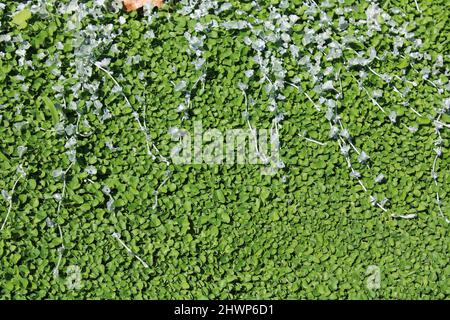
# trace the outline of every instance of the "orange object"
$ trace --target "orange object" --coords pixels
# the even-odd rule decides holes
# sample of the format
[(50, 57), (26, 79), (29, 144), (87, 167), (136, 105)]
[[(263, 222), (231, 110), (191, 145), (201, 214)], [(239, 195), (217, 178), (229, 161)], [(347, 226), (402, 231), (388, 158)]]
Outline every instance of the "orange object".
[(163, 0), (123, 0), (124, 6), (126, 11), (131, 11), (136, 10), (142, 7), (147, 3), (151, 3), (155, 6), (159, 8), (160, 7), (163, 5)]

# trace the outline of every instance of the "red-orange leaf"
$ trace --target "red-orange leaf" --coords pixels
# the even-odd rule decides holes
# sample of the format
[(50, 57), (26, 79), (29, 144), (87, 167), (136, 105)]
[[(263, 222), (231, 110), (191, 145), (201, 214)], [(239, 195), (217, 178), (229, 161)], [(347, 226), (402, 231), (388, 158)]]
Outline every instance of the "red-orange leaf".
[(163, 0), (123, 0), (124, 6), (126, 11), (131, 11), (136, 10), (142, 7), (147, 3), (151, 3), (155, 6), (160, 7), (163, 5)]

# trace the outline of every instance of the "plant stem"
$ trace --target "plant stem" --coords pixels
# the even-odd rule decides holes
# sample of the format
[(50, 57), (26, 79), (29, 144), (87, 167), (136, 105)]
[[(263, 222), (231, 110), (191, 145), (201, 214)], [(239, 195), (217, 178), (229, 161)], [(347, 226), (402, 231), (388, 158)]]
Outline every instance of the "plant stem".
[(12, 198), (14, 194), (14, 192), (19, 181), (19, 180), (23, 177), (19, 176), (14, 183), (11, 193), (9, 201), (9, 204), (7, 214), (5, 219), (0, 229), (1, 232), (4, 228), (6, 224), (8, 219), (11, 212), (13, 203)]

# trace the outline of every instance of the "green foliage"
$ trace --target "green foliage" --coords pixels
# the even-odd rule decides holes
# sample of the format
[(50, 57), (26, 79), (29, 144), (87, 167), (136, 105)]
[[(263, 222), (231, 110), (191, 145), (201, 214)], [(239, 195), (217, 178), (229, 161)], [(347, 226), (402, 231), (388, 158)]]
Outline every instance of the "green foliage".
[[(258, 38), (246, 29), (212, 28), (206, 32), (194, 32), (197, 23), (268, 20), (271, 5), (281, 1), (261, 1), (258, 11), (247, 1), (231, 1), (233, 8), (216, 14), (214, 9), (196, 19), (180, 13), (183, 3), (172, 3), (152, 13), (115, 11), (110, 1), (95, 14), (80, 18), (75, 10), (64, 12), (49, 4), (34, 12), (11, 1), (0, 2), (0, 37), (10, 35), (15, 41), (0, 38), (0, 189), (12, 195), (10, 217), (0, 235), (0, 299), (351, 299), (441, 299), (450, 298), (449, 225), (439, 215), (435, 201), (437, 192), (442, 200), (442, 210), (448, 217), (450, 210), (450, 165), (448, 154), (449, 129), (441, 130), (444, 153), (439, 159), (437, 185), (431, 177), (436, 136), (432, 117), (449, 91), (441, 93), (419, 73), (430, 68), (440, 54), (448, 67), (449, 1), (420, 2), (420, 14), (412, 1), (388, 1), (379, 3), (385, 11), (395, 4), (400, 11), (391, 18), (424, 41), (420, 53), (428, 52), (431, 59), (413, 60), (403, 48), (400, 56), (389, 55), (395, 40), (384, 22), (381, 31), (361, 42), (357, 39), (365, 30), (365, 24), (349, 24), (346, 35), (355, 34), (341, 58), (329, 62), (325, 58), (317, 77), (323, 77), (327, 67), (339, 70), (343, 96), (336, 107), (342, 120), (352, 134), (354, 146), (370, 155), (370, 166), (358, 162), (356, 153), (351, 155), (353, 166), (363, 174), (362, 183), (379, 199), (388, 198), (387, 213), (372, 205), (367, 192), (352, 178), (337, 141), (329, 138), (329, 121), (312, 104), (304, 92), (317, 104), (321, 97), (334, 98), (336, 92), (319, 93), (309, 71), (297, 63), (305, 54), (314, 59), (327, 53), (302, 43), (307, 26), (320, 31), (320, 13), (309, 13), (303, 0), (289, 1), (286, 13), (300, 17), (288, 34), (301, 51), (299, 59), (280, 51), (280, 41), (266, 44), (283, 63), (287, 81), (299, 77), (298, 89), (286, 84), (279, 92), (286, 98), (276, 101), (285, 118), (280, 126), (281, 156), (286, 166), (272, 176), (263, 176), (258, 165), (165, 164), (161, 156), (168, 158), (173, 144), (167, 132), (170, 127), (191, 130), (195, 121), (201, 120), (204, 128), (231, 129), (246, 128), (244, 96), (236, 84), (246, 83), (248, 99), (257, 101), (250, 109), (252, 124), (258, 128), (270, 128), (274, 114), (268, 111), (272, 95), (264, 90), (267, 83), (253, 58), (256, 51), (244, 43), (246, 37)], [(373, 48), (388, 55), (370, 64), (377, 72), (417, 80), (418, 86), (396, 79), (388, 84), (369, 71), (361, 83), (356, 80), (363, 68), (348, 65), (348, 60)], [(197, 70), (192, 63), (198, 58), (183, 34), (187, 31), (198, 36), (206, 34), (201, 51), (206, 63)], [(398, 120), (394, 124), (370, 100), (360, 85), (371, 91), (382, 88), (383, 94), (377, 101), (390, 112), (395, 111)], [(381, 287), (377, 290), (368, 289), (366, 269), (373, 264), (381, 269)], [(364, 19), (369, 2), (345, 1), (356, 9), (342, 14), (347, 18)], [(79, 266), (82, 288), (68, 289), (69, 266)], [(448, 88), (449, 73), (430, 73), (430, 79), (443, 88)], [(11, 194), (19, 164), (27, 173)], [(0, 224), (6, 216), (10, 202), (0, 198)], [(339, 17), (330, 15), (333, 35), (342, 40), (338, 29)], [(103, 71), (94, 65), (108, 59), (104, 67), (119, 83), (121, 88)], [(87, 0), (77, 12), (85, 12), (95, 7), (95, 1)], [(185, 104), (188, 91), (190, 106), (186, 113), (177, 111), (179, 104)], [(416, 214), (416, 219), (392, 219), (393, 214)], [(391, 84), (408, 97), (408, 104), (392, 90)], [(302, 136), (326, 142), (324, 146), (306, 141)], [(383, 183), (374, 183), (374, 178), (382, 172), (386, 177)], [(450, 123), (450, 114), (443, 114), (440, 121)], [(174, 90), (184, 80), (187, 90)], [(69, 151), (76, 150), (76, 162), (70, 159)], [(256, 72), (251, 78), (244, 75), (250, 68)], [(407, 39), (404, 47), (413, 46), (412, 39)], [(418, 118), (408, 106), (425, 116)], [(28, 46), (23, 56), (17, 50)], [(341, 2), (329, 1), (332, 7)], [(70, 138), (77, 137), (72, 147)], [(64, 174), (54, 175), (59, 168)]]
[(15, 25), (20, 29), (26, 28), (27, 26), (27, 19), (28, 21), (31, 17), (31, 13), (29, 9), (27, 8), (26, 8), (14, 15), (11, 21), (14, 25)]

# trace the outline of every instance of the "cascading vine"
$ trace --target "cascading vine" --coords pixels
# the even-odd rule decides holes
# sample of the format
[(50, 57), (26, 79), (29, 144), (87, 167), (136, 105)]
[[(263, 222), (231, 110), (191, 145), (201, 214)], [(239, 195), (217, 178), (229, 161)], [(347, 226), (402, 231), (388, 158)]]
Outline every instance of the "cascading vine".
[[(427, 40), (414, 18), (430, 24), (432, 17), (425, 16), (428, 5), (410, 1), (416, 11), (414, 16), (389, 1), (364, 1), (360, 4), (350, 0), (264, 1), (168, 1), (161, 11), (147, 4), (140, 12), (124, 13), (120, 0), (66, 1), (31, 0), (18, 5), (0, 1), (0, 13), (13, 19), (8, 25), (0, 25), (0, 88), (6, 96), (0, 98), (0, 167), (3, 202), (2, 206), (0, 236), (9, 228), (14, 229), (18, 214), (27, 204), (21, 202), (27, 192), (26, 186), (42, 179), (39, 200), (46, 205), (45, 226), (55, 231), (50, 235), (56, 257), (52, 258), (53, 276), (58, 277), (68, 255), (66, 230), (79, 228), (77, 218), (72, 220), (69, 212), (76, 212), (89, 201), (95, 204), (83, 208), (84, 213), (109, 222), (92, 228), (92, 233), (103, 241), (112, 241), (146, 269), (152, 269), (151, 246), (128, 230), (131, 223), (144, 224), (139, 218), (131, 222), (127, 214), (140, 207), (151, 216), (151, 226), (186, 231), (193, 223), (185, 218), (164, 225), (163, 216), (191, 206), (172, 197), (176, 190), (184, 187), (183, 183), (196, 177), (190, 172), (184, 172), (170, 160), (172, 156), (167, 138), (180, 142), (185, 132), (181, 127), (205, 116), (203, 98), (215, 85), (231, 94), (232, 114), (222, 114), (250, 131), (255, 147), (254, 153), (263, 165), (274, 170), (273, 180), (278, 179), (287, 187), (298, 182), (290, 173), (294, 156), (288, 156), (288, 137), (340, 155), (342, 161), (337, 166), (346, 166), (350, 183), (377, 211), (394, 219), (420, 219), (419, 210), (406, 211), (396, 207), (387, 185), (397, 181), (389, 167), (379, 167), (383, 157), (382, 140), (369, 147), (364, 138), (368, 134), (359, 120), (372, 117), (373, 126), (386, 127), (412, 139), (424, 138), (423, 150), (414, 150), (430, 159), (429, 189), (425, 191), (436, 202), (425, 204), (442, 222), (450, 223), (446, 182), (448, 131), (450, 127), (450, 71), (444, 43), (436, 46), (441, 52), (429, 48), (438, 37), (435, 33)], [(276, 136), (276, 156), (269, 156), (258, 145), (257, 126), (266, 127)], [(155, 63), (151, 57), (169, 49), (167, 42), (177, 51), (180, 63), (160, 72), (167, 73), (162, 80), (157, 77), (158, 63), (169, 66), (175, 59)], [(320, 131), (311, 133), (305, 124), (291, 119), (303, 114), (318, 115)], [(233, 55), (236, 47), (244, 53), (228, 65), (223, 61)], [(130, 160), (119, 168), (112, 166), (114, 158)], [(170, 25), (172, 29), (162, 36), (158, 33), (164, 24)], [(219, 58), (225, 38), (232, 49), (223, 47), (225, 58)], [(47, 155), (43, 162), (32, 154), (39, 152)], [(219, 191), (219, 203), (229, 200)], [(14, 92), (5, 94), (9, 85), (14, 87)], [(123, 120), (123, 126), (107, 130)], [(231, 221), (228, 213), (223, 213), (224, 221)], [(219, 81), (218, 72), (227, 66)], [(143, 164), (136, 172), (127, 170)], [(103, 240), (101, 233), (109, 234), (108, 240)], [(264, 186), (259, 180), (254, 187)], [(30, 137), (39, 134), (39, 141)], [(149, 92), (150, 87), (161, 92)], [(91, 150), (101, 150), (98, 156)]]

